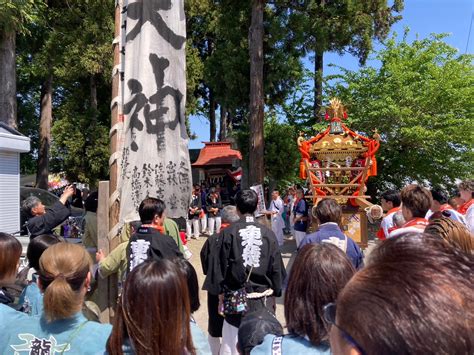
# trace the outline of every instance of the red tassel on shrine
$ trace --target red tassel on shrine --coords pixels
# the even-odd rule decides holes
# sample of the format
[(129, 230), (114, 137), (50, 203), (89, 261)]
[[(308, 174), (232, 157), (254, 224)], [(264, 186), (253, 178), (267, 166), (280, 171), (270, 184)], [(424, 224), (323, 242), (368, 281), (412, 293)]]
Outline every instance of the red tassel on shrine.
[(325, 120), (329, 120), (329, 115), (326, 111), (325, 116)]
[(343, 116), (344, 119), (347, 119), (348, 117), (347, 112), (344, 111)]

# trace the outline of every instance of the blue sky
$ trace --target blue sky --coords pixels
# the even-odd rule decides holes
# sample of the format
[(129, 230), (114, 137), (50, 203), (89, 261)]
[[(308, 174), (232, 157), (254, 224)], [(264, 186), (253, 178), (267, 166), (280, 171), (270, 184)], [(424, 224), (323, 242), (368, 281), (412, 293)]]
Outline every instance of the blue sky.
[[(402, 14), (403, 18), (392, 27), (392, 32), (396, 32), (400, 37), (403, 35), (405, 26), (410, 28), (409, 40), (414, 40), (418, 34), (418, 38), (426, 38), (432, 33), (448, 33), (451, 35), (445, 39), (447, 43), (458, 49), (460, 53), (465, 53), (467, 48), (467, 53), (473, 53), (474, 39), (473, 29), (471, 29), (471, 36), (468, 43), (469, 30), (474, 7), (474, 0), (405, 0), (405, 8)], [(205, 117), (199, 116), (191, 116), (191, 131), (198, 135), (197, 139), (190, 141), (189, 148), (200, 148), (204, 145), (200, 142), (209, 140), (209, 122)], [(325, 53), (325, 75), (333, 74), (336, 69), (327, 65), (332, 63), (348, 69), (355, 70), (359, 67), (358, 63), (358, 59), (348, 54), (342, 56), (332, 53)], [(305, 58), (303, 63), (309, 68), (314, 68), (310, 60)], [(381, 48), (379, 44), (375, 42), (375, 49)], [(376, 63), (368, 61), (367, 65), (373, 65)]]

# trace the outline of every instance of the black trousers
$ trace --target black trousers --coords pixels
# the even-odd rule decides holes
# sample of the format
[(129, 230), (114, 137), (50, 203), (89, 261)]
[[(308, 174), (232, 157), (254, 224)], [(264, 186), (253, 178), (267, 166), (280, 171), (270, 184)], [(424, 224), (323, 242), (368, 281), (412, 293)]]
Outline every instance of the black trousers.
[(208, 310), (208, 332), (210, 336), (215, 337), (222, 337), (222, 330), (224, 319), (218, 312), (219, 299), (217, 295), (212, 294), (208, 292), (207, 302)]

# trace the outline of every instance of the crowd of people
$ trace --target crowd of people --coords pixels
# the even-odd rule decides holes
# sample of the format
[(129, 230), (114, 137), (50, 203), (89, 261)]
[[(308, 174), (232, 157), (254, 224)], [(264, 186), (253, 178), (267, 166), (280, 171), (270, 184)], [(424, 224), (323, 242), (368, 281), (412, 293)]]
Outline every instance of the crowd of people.
[[(341, 224), (342, 207), (331, 198), (322, 199), (310, 214), (303, 189), (293, 189), (282, 199), (278, 191), (272, 192), (272, 201), (266, 213), (271, 219), (272, 229), (255, 219), (259, 196), (252, 190), (241, 190), (235, 196), (235, 206), (223, 206), (218, 191), (212, 189), (205, 195), (205, 208), (201, 188), (195, 186), (188, 216), (188, 236), (198, 238), (203, 230), (202, 213), (207, 213), (206, 223), (210, 230), (200, 254), (205, 281), (199, 286), (196, 270), (187, 260), (177, 224), (166, 216), (166, 205), (157, 198), (145, 198), (138, 209), (140, 221), (127, 221), (121, 233), (119, 246), (108, 256), (100, 250), (66, 242), (52, 233), (52, 216), (63, 217), (70, 191), (49, 211), (37, 201), (27, 201), (23, 207), (30, 216), (31, 239), (27, 252), (29, 267), (18, 273), (22, 247), (16, 237), (0, 232), (0, 352), (6, 354), (99, 354), (409, 354), (474, 354), (474, 287), (472, 281), (474, 266), (474, 236), (472, 232), (474, 209), (474, 182), (466, 181), (459, 185), (458, 207), (452, 206), (444, 191), (427, 189), (417, 184), (408, 185), (399, 192), (393, 190), (382, 193), (382, 208), (386, 212), (377, 235), (381, 240), (366, 259), (356, 243), (344, 234)], [(100, 324), (84, 313), (85, 301), (94, 296), (94, 280), (119, 272), (120, 292), (112, 324)], [(283, 230), (293, 234), (298, 250), (288, 275), (282, 258)], [(197, 325), (192, 315), (201, 307), (199, 296), (200, 286), (207, 292), (208, 336)], [(284, 328), (275, 316), (276, 298), (284, 295)], [(311, 218), (317, 219), (317, 230), (311, 233), (306, 232)]]
[(190, 204), (186, 227), (186, 239), (199, 239), (201, 235), (208, 236), (219, 233), (222, 227), (222, 218), (221, 214), (224, 206), (223, 199), (235, 205), (235, 197), (238, 191), (240, 191), (240, 185), (235, 185), (233, 189), (229, 192), (224, 190), (218, 185), (208, 187), (205, 185), (198, 185), (198, 184), (193, 187), (191, 203)]

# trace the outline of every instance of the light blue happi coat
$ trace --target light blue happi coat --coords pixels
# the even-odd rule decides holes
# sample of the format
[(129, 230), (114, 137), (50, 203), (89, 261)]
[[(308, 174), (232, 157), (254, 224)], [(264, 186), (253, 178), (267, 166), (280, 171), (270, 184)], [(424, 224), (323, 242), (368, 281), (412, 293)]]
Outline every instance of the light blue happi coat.
[(4, 305), (0, 305), (0, 354), (12, 354), (16, 355), (31, 354), (96, 354), (104, 354), (106, 343), (112, 329), (111, 325), (88, 321), (81, 312), (68, 319), (58, 320), (48, 323), (42, 315), (34, 316), (29, 316), (24, 313), (18, 312), (9, 307)]

